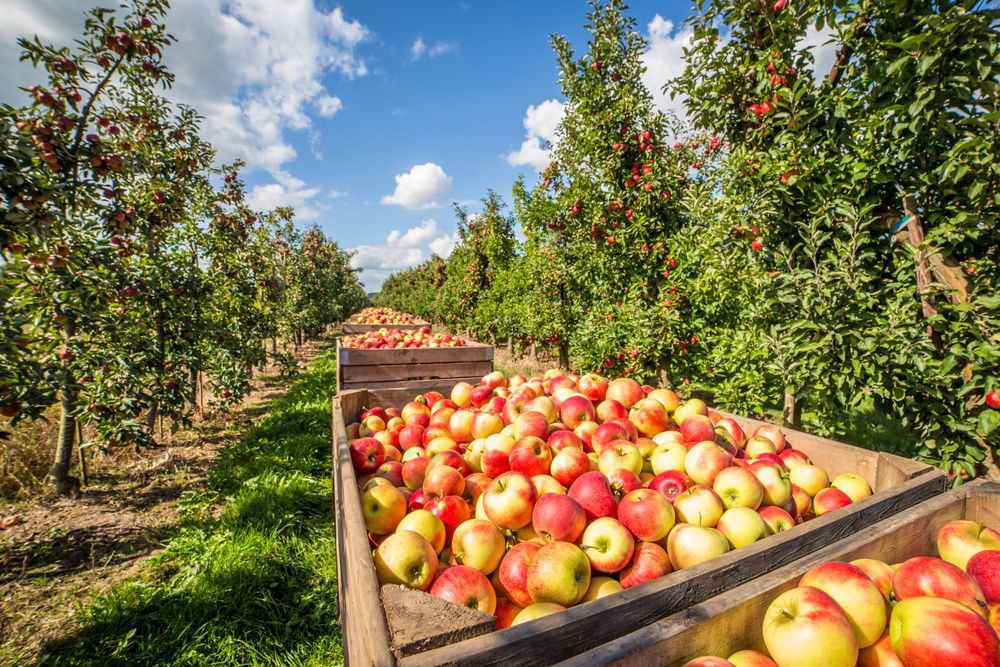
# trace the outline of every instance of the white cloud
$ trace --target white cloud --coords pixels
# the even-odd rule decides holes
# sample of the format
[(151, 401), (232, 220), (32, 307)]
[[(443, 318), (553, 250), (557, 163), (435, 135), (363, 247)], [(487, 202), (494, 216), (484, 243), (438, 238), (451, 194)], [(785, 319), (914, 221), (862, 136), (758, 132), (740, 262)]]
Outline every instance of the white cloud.
[(271, 210), (278, 206), (290, 206), (295, 210), (296, 219), (307, 220), (317, 220), (330, 206), (313, 201), (322, 190), (317, 187), (306, 187), (305, 182), (283, 171), (278, 171), (274, 175), (278, 182), (253, 186), (247, 196), (247, 202), (250, 207), (256, 210), (265, 211)]
[(434, 208), (441, 205), (437, 200), (451, 192), (453, 183), (453, 178), (447, 175), (439, 165), (430, 162), (419, 165), (415, 165), (409, 172), (395, 176), (396, 185), (394, 193), (383, 197), (380, 202), (384, 205), (397, 205), (410, 210), (418, 210)]
[(662, 93), (662, 88), (668, 81), (681, 75), (684, 71), (685, 65), (683, 49), (691, 43), (694, 31), (689, 27), (683, 27), (675, 32), (673, 22), (663, 18), (658, 14), (648, 23), (647, 48), (641, 57), (646, 70), (642, 78), (645, 85), (652, 95), (656, 106), (665, 113), (674, 114), (681, 119), (685, 118), (684, 100), (682, 96), (671, 99), (670, 95)]
[(411, 47), (410, 52), (412, 60), (417, 60), (423, 55), (426, 50), (426, 45), (422, 38), (418, 36)]
[(342, 191), (334, 189), (328, 192), (328, 197), (331, 199), (337, 199), (345, 197), (349, 195), (349, 191)]
[(342, 101), (339, 97), (327, 95), (322, 95), (316, 102), (317, 110), (319, 114), (325, 118), (328, 118), (333, 116), (342, 109), (343, 105)]
[(538, 104), (530, 106), (526, 112), (523, 122), (526, 132), (526, 138), (518, 150), (507, 155), (507, 162), (512, 166), (529, 165), (542, 172), (550, 162), (549, 146), (555, 141), (557, 128), (563, 117), (565, 104), (557, 100), (551, 99)]
[(812, 54), (814, 61), (812, 70), (817, 83), (830, 72), (836, 59), (836, 53), (839, 46), (836, 39), (837, 34), (834, 28), (827, 26), (821, 31), (816, 30), (814, 26), (810, 26), (798, 46), (807, 50)]
[(429, 58), (435, 58), (454, 50), (456, 49), (454, 43), (439, 41), (429, 46), (419, 35), (410, 47), (410, 55), (412, 61), (417, 61), (426, 54)]
[(372, 245), (362, 245), (351, 250), (355, 253), (351, 260), (351, 267), (364, 269), (359, 277), (368, 290), (380, 289), (383, 281), (392, 273), (415, 266), (426, 260), (433, 253), (445, 258), (451, 253), (458, 241), (458, 233), (449, 234), (441, 231), (435, 219), (431, 218), (421, 222), (420, 226), (410, 228), (404, 231), (396, 230), (389, 231), (384, 244)]

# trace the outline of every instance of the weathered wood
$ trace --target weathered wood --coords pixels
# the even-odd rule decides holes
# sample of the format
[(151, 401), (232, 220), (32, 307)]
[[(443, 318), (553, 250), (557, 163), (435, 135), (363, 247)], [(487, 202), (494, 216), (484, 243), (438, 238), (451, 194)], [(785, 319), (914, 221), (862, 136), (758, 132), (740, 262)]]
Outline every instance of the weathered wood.
[(492, 361), (494, 349), (492, 346), (471, 342), (464, 346), (458, 347), (416, 348), (360, 349), (342, 347), (338, 339), (337, 355), (338, 363), (343, 365), (390, 364), (401, 364), (431, 363), (444, 361), (459, 362)]
[(409, 655), (483, 635), (496, 630), (496, 617), (477, 610), (455, 604), (435, 596), (399, 585), (384, 585), (381, 590), (383, 606), (389, 627), (393, 653), (398, 657)]
[[(848, 471), (860, 472), (877, 491), (872, 497), (696, 567), (674, 573), (623, 592), (522, 625), (399, 658), (399, 667), (428, 667), (432, 665), (548, 665), (610, 641), (676, 613), (810, 553), (863, 531), (869, 526), (944, 491), (946, 481), (942, 472), (925, 465), (885, 453), (873, 452), (784, 428), (789, 445), (798, 448), (833, 475)], [(415, 396), (412, 388), (345, 392), (339, 396), (341, 411), (338, 416), (348, 422), (355, 421), (365, 409), (379, 405), (400, 407)], [(763, 422), (736, 417), (744, 428), (751, 430)], [(356, 531), (368, 550), (362, 522)], [(348, 629), (345, 625), (345, 640), (350, 642)]]
[(362, 397), (354, 395), (333, 398), (333, 469), (332, 476), (334, 495), (333, 515), (335, 519), (337, 550), (338, 609), (343, 632), (345, 661), (348, 666), (372, 665), (389, 667), (395, 663), (389, 648), (389, 639), (385, 616), (378, 611), (379, 588), (372, 561), (362, 514), (357, 484), (351, 461), (342, 406), (354, 414), (358, 408), (357, 403)]
[(1000, 485), (988, 480), (980, 480), (907, 509), (872, 526), (863, 532), (849, 536), (765, 575), (654, 623), (640, 628), (609, 643), (560, 663), (561, 667), (581, 667), (594, 664), (618, 666), (681, 665), (697, 656), (708, 655), (727, 656), (743, 648), (763, 650), (762, 623), (764, 613), (775, 597), (795, 586), (803, 574), (816, 565), (831, 561), (848, 561), (860, 558), (875, 558), (890, 563), (900, 562), (915, 556), (934, 554), (936, 533), (948, 520), (969, 519), (994, 526), (1000, 525)]
[(422, 321), (415, 322), (410, 324), (394, 324), (390, 325), (370, 324), (359, 324), (348, 321), (342, 324), (342, 331), (347, 334), (352, 334), (365, 333), (382, 329), (393, 330), (393, 329), (407, 331), (417, 330), (424, 327), (430, 327), (430, 323)]
[(431, 390), (440, 391), (447, 394), (453, 385), (462, 380), (476, 386), (484, 375), (490, 371), (485, 371), (474, 376), (447, 378), (438, 378), (411, 380), (391, 380), (376, 382), (344, 383), (341, 390), (355, 390), (363, 388), (374, 389), (405, 388), (413, 395)]
[(343, 366), (341, 375), (344, 387), (351, 383), (382, 382), (392, 380), (459, 378), (475, 376), (477, 385), (480, 378), (492, 371), (492, 364), (488, 361), (456, 362), (447, 361), (438, 363), (386, 364), (375, 364), (356, 366)]
[(465, 381), (476, 385), (482, 377), (493, 370), (494, 347), (472, 342), (466, 346), (437, 348), (400, 348), (365, 350), (341, 347), (341, 342), (338, 338), (337, 347), (337, 390), (369, 388), (405, 387), (415, 392), (448, 389), (459, 381)]

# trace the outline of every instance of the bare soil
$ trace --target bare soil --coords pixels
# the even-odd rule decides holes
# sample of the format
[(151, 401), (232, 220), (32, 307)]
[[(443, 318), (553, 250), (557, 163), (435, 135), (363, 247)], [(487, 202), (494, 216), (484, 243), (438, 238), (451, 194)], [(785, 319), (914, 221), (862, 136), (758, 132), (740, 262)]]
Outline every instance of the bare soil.
[[(269, 402), (289, 389), (273, 368), (255, 378), (254, 389), (237, 411), (211, 415), (155, 447), (138, 451), (119, 451), (99, 458), (78, 499), (65, 499), (41, 492), (20, 503), (0, 502), (0, 517), (16, 515), (21, 523), (0, 531), (0, 664), (32, 664), (42, 646), (75, 630), (75, 610), (94, 596), (141, 572), (144, 561), (162, 550), (178, 525), (176, 502), (185, 491), (204, 489), (206, 473), (217, 459), (221, 449), (233, 441), (266, 412)], [(331, 338), (305, 343), (298, 355), (301, 367), (309, 363), (333, 342)]]

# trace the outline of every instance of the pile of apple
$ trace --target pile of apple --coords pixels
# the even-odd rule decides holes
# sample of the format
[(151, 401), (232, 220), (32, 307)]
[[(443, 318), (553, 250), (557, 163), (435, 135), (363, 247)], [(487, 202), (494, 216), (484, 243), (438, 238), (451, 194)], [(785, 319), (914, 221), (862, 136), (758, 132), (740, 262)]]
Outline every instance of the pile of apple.
[(418, 330), (380, 329), (356, 335), (344, 336), (341, 340), (341, 346), (345, 348), (361, 349), (424, 348), (459, 347), (466, 346), (467, 342), (463, 338), (445, 333), (431, 334), (430, 328), (424, 327)]
[(788, 446), (780, 428), (763, 424), (749, 438), (736, 421), (709, 409), (701, 399), (682, 401), (674, 391), (641, 386), (629, 377), (610, 380), (593, 373), (581, 377), (550, 371), (541, 380), (491, 373), (476, 386), (460, 381), (448, 396), (429, 391), (401, 408), (371, 408), (348, 427), (352, 460), (361, 490), (361, 503), (379, 582), (403, 584), (496, 615), (499, 629), (589, 601), (703, 562), (871, 495), (870, 485), (857, 474), (843, 474), (832, 480), (801, 451)]
[(741, 650), (726, 659), (708, 656), (689, 661), (684, 667), (853, 667), (921, 667), (928, 666), (996, 667), (1000, 662), (1000, 533), (973, 521), (953, 520), (941, 527), (936, 540), (938, 556), (917, 556), (893, 566), (876, 559), (863, 558), (849, 562), (828, 562), (810, 569), (794, 587), (773, 600), (763, 617), (762, 634), (769, 656), (753, 650)]
[(412, 315), (388, 308), (377, 308), (371, 307), (363, 309), (349, 319), (350, 323), (357, 324), (385, 326), (390, 325), (413, 324), (416, 320)]

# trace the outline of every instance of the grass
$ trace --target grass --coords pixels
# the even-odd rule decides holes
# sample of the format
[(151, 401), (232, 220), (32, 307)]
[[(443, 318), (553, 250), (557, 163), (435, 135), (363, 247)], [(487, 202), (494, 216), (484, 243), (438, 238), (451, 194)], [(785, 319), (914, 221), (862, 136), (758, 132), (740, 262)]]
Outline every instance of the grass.
[(336, 554), (331, 516), (330, 451), (330, 399), (335, 383), (335, 354), (331, 349), (299, 376), (288, 393), (271, 404), (269, 412), (239, 442), (223, 450), (221, 459), (208, 475), (208, 490), (185, 494), (178, 503), (182, 519), (180, 529), (162, 554), (150, 560), (141, 576), (118, 585), (79, 610), (80, 629), (57, 644), (47, 646), (41, 663), (64, 665), (331, 665), (343, 662), (341, 634), (336, 617)]

